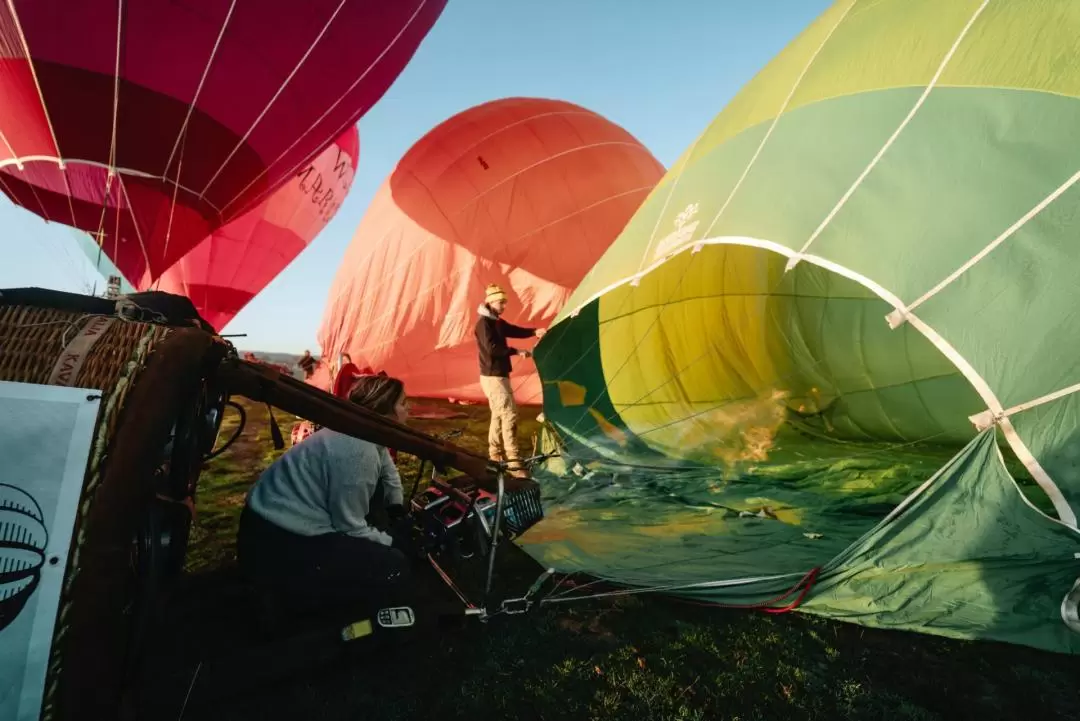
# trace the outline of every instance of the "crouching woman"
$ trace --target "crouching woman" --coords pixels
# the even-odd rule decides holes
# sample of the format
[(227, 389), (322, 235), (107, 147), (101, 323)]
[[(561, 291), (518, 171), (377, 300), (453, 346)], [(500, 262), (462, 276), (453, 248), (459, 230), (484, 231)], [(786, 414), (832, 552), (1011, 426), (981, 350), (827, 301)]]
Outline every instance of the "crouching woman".
[[(405, 533), (392, 534), (370, 525), (367, 517), (374, 506), (384, 504), (390, 519), (402, 518), (403, 490), (398, 472), (385, 447), (324, 428), (288, 451), (267, 468), (250, 491), (241, 518), (238, 539), (238, 555), (242, 571), (258, 589), (296, 611), (326, 610), (333, 607), (361, 605), (372, 609), (407, 602), (410, 564), (403, 550), (409, 543)], [(348, 400), (402, 423), (407, 418), (407, 403), (402, 381), (382, 374), (362, 376), (353, 384)]]

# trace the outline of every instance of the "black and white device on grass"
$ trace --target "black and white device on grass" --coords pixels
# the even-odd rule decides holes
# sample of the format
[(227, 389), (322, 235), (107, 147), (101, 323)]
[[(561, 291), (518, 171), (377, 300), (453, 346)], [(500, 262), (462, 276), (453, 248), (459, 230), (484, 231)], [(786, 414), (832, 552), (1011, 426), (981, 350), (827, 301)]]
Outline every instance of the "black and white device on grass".
[(377, 621), (380, 627), (385, 628), (403, 628), (412, 627), (415, 623), (415, 615), (412, 608), (405, 606), (400, 607), (396, 607), (380, 609), (377, 614)]

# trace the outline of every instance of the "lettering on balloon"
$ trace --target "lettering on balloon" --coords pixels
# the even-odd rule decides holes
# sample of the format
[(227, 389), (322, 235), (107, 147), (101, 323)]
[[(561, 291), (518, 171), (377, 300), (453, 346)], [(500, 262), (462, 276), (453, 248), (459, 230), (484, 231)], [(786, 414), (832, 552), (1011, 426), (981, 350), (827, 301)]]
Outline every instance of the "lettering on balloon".
[(317, 211), (322, 219), (328, 222), (338, 210), (351, 184), (353, 173), (350, 157), (340, 148), (336, 148), (337, 155), (331, 172), (325, 174), (315, 167), (314, 163), (308, 165), (297, 173), (299, 190), (317, 207)]

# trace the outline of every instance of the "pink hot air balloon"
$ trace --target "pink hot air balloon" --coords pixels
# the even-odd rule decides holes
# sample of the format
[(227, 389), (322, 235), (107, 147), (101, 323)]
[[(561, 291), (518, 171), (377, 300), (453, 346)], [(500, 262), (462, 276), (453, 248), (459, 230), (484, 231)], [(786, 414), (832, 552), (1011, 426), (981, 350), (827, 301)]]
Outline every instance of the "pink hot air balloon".
[(251, 210), (294, 175), (375, 104), (402, 71), (446, 5), (446, 0), (209, 0), (182, 2), (175, 0), (8, 0), (0, 3), (0, 190), (17, 204), (46, 219), (89, 231), (127, 279), (156, 278), (214, 231)]
[[(617, 236), (665, 171), (660, 162), (626, 130), (588, 109), (560, 100), (509, 97), (466, 110), (434, 128), (408, 151), (377, 193), (358, 228), (332, 286), (319, 337), (326, 359), (347, 351), (357, 367), (369, 366), (403, 379), (411, 396), (483, 400), (473, 329), (486, 284), (497, 283), (512, 297), (506, 320), (523, 326), (543, 327), (550, 323), (574, 289)], [(540, 382), (532, 361), (517, 358), (512, 380), (519, 403), (540, 403)]]
[(155, 283), (146, 275), (134, 285), (141, 290), (151, 288), (185, 296), (191, 299), (204, 319), (219, 331), (258, 293), (299, 255), (333, 217), (351, 187), (359, 156), (359, 138), (356, 126), (352, 126), (286, 184), (255, 208), (212, 234), (165, 272)]

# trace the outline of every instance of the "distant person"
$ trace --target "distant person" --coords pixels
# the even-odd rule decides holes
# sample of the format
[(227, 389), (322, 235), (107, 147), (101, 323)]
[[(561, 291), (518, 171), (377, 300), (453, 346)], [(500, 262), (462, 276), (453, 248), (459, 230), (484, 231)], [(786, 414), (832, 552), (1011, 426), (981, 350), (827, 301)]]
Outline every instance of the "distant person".
[(305, 380), (310, 378), (314, 375), (318, 362), (311, 354), (309, 350), (305, 350), (303, 355), (297, 363), (304, 374)]
[[(403, 506), (403, 490), (398, 472), (385, 447), (324, 428), (288, 451), (264, 471), (250, 492), (241, 516), (238, 538), (238, 556), (243, 572), (259, 589), (269, 592), (293, 609), (306, 611), (351, 604), (370, 604), (373, 609), (402, 603), (410, 575), (408, 527)], [(402, 381), (383, 375), (369, 375), (356, 381), (348, 400), (401, 423), (407, 419), (407, 401)], [(366, 518), (381, 503), (391, 521), (389, 531), (372, 526)]]
[(475, 336), (478, 348), (481, 387), (489, 402), (491, 417), (489, 429), (489, 455), (492, 460), (508, 463), (514, 475), (525, 475), (525, 469), (520, 465), (521, 457), (517, 439), (518, 410), (510, 380), (512, 356), (531, 357), (531, 352), (510, 347), (506, 338), (541, 338), (546, 330), (519, 327), (500, 318), (507, 308), (508, 296), (500, 286), (493, 284), (486, 287), (484, 303), (478, 307), (479, 318), (475, 327)]

